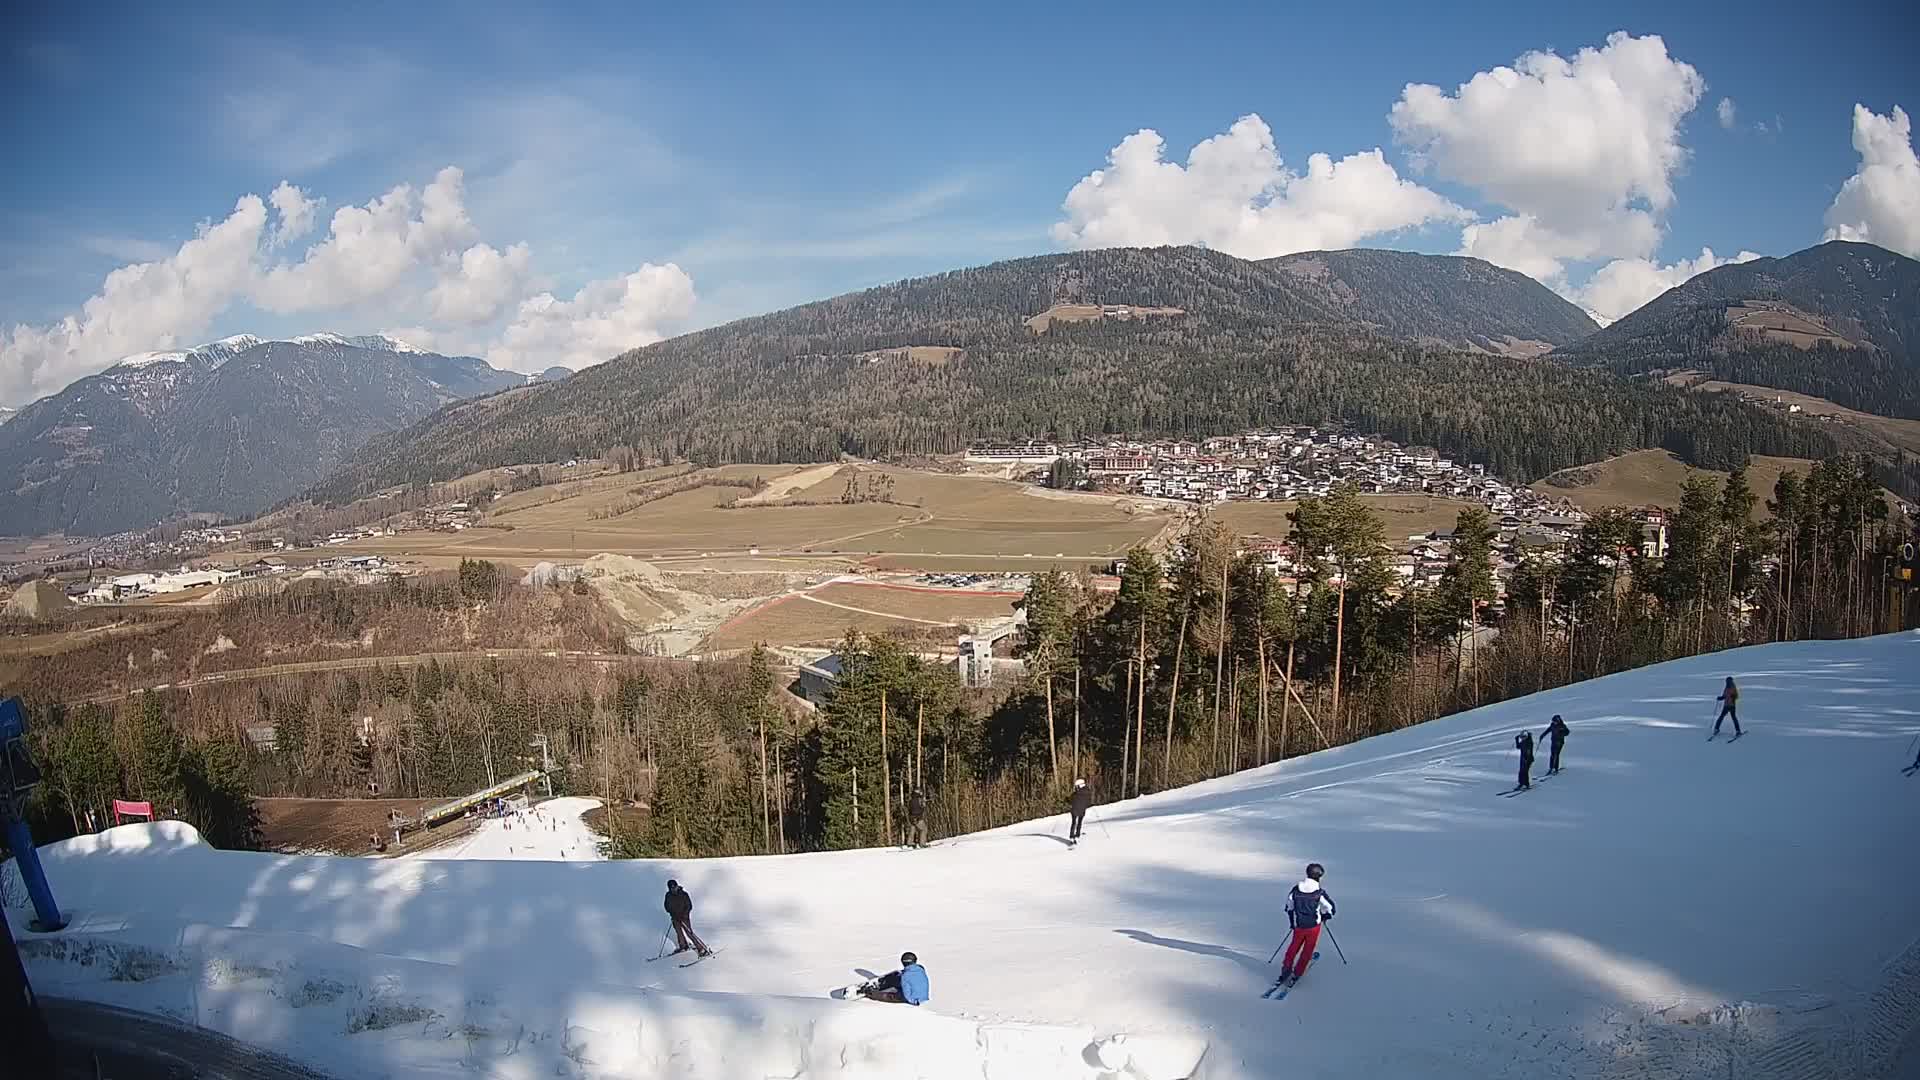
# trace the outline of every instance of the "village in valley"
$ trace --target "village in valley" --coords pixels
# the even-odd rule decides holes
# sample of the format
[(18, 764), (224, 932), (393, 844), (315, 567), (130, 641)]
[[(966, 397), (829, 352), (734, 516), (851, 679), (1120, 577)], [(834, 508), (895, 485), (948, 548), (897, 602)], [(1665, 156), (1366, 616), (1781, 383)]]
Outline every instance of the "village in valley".
[[(1178, 500), (1200, 512), (1235, 502), (1293, 502), (1325, 496), (1344, 485), (1367, 496), (1423, 498), (1485, 505), (1497, 530), (1496, 573), (1501, 591), (1521, 557), (1555, 558), (1569, 545), (1588, 515), (1565, 499), (1555, 499), (1489, 474), (1483, 465), (1457, 463), (1431, 448), (1408, 448), (1375, 436), (1296, 426), (1193, 441), (1111, 439), (1064, 444), (1036, 441), (984, 444), (968, 450), (969, 463), (1008, 465), (1030, 482), (1056, 487)], [(1446, 526), (1388, 538), (1395, 551), (1391, 564), (1405, 587), (1423, 587), (1437, 580), (1446, 567), (1452, 530)], [(1284, 576), (1299, 570), (1299, 552), (1282, 538), (1253, 533), (1243, 536), (1243, 549), (1263, 555), (1269, 567)], [(1658, 507), (1639, 509), (1643, 528), (1642, 551), (1649, 558), (1665, 555), (1667, 513)]]

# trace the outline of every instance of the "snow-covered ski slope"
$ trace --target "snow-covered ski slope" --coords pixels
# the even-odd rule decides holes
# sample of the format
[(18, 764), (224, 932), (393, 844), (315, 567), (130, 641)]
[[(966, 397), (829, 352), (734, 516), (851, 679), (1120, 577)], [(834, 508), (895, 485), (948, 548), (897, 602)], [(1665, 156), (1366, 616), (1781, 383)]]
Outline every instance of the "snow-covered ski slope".
[(601, 837), (585, 824), (581, 815), (602, 805), (599, 799), (561, 796), (504, 817), (482, 819), (468, 835), (447, 844), (400, 856), (406, 859), (446, 860), (509, 860), (596, 861), (602, 859)]
[[(680, 863), (367, 860), (215, 852), (175, 824), (124, 829), (45, 848), (47, 870), (75, 926), (52, 938), (21, 934), (40, 990), (170, 1013), (349, 1076), (740, 1078), (1206, 1078), (1874, 1078), (1920, 1067), (1920, 781), (1900, 775), (1920, 726), (1920, 634), (1852, 642), (1781, 644), (1671, 663), (1483, 709), (1248, 773), (1094, 811), (1085, 845), (1068, 853), (1062, 816), (940, 843), (933, 848)], [(1284, 1002), (1264, 1000), (1283, 896), (1308, 860), (1325, 862), (1345, 967), (1332, 947)], [(931, 975), (933, 1000), (925, 1009), (827, 1000), (828, 990), (890, 967), (903, 948), (917, 951)], [(1565, 772), (1512, 799), (1513, 734), (1558, 712), (1572, 725)], [(724, 953), (689, 969), (654, 957), (666, 925), (659, 901), (669, 875), (693, 892), (697, 928)], [(1722, 676), (1740, 678), (1746, 738), (1706, 740)]]

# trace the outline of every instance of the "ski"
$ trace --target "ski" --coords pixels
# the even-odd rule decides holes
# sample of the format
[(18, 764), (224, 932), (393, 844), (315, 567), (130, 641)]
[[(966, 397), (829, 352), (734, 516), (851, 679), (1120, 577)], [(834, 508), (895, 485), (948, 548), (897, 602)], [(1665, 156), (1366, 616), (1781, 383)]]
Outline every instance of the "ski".
[(1510, 798), (1531, 791), (1532, 787), (1516, 787), (1500, 793), (1500, 797), (1505, 797)]
[(1910, 766), (1902, 769), (1901, 771), (1903, 775), (1911, 776), (1920, 771), (1920, 766)]
[(696, 957), (695, 959), (678, 965), (677, 966), (684, 969), (695, 965), (718, 954), (722, 949), (712, 949), (705, 955)]
[(1744, 732), (1740, 732), (1735, 734), (1726, 741), (1730, 744), (1738, 740), (1744, 736)]
[[(1278, 979), (1261, 996), (1265, 999), (1276, 1001), (1283, 1000), (1299, 980), (1297, 976), (1290, 980)], [(1318, 961), (1321, 954), (1315, 951), (1312, 955), (1311, 961)]]

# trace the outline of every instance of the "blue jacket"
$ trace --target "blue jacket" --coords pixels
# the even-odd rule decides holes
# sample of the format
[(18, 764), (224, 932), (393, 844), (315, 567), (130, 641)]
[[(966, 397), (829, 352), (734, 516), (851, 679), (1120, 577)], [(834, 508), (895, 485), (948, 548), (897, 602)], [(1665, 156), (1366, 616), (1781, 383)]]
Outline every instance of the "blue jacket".
[(928, 977), (923, 967), (917, 963), (903, 968), (900, 973), (900, 988), (902, 996), (906, 1003), (917, 1006), (930, 999), (930, 989)]

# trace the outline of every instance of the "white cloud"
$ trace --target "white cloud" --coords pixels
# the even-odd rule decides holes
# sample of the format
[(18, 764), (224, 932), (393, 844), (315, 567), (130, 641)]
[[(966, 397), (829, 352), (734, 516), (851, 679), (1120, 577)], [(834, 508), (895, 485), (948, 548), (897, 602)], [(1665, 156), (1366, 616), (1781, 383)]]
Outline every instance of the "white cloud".
[(1920, 257), (1920, 168), (1911, 139), (1911, 122), (1905, 110), (1897, 105), (1884, 117), (1857, 103), (1853, 115), (1853, 144), (1861, 159), (1857, 172), (1845, 182), (1826, 215), (1825, 239), (1870, 242), (1910, 256)]
[(76, 312), (45, 328), (17, 324), (0, 338), (0, 400), (23, 401), (49, 393), (128, 354), (194, 344), (216, 316), (246, 292), (255, 272), (255, 262), (269, 215), (265, 201), (251, 194), (238, 199), (232, 212), (219, 223), (202, 223), (195, 236), (165, 258), (123, 266), (106, 275), (99, 291)]
[(398, 325), (391, 335), (422, 348), (493, 357), (502, 363), (538, 370), (558, 362), (580, 367), (660, 339), (664, 328), (688, 317), (695, 299), (691, 279), (676, 265), (645, 265), (633, 274), (588, 284), (569, 301), (532, 290), (533, 252), (524, 242), (500, 247), (481, 241), (465, 206), (462, 170), (448, 167), (421, 190), (403, 183), (365, 204), (336, 209), (324, 236), (300, 253), (283, 252), (315, 229), (322, 200), (284, 181), (263, 198), (250, 193), (219, 223), (207, 223), (178, 250), (113, 270), (79, 310), (49, 325), (0, 328), (0, 401), (23, 402), (57, 390), (130, 354), (199, 344), (215, 319), (239, 306), (277, 313), (331, 312), (332, 330)]
[(512, 245), (503, 252), (480, 242), (462, 252), (455, 268), (441, 277), (428, 294), (429, 305), (435, 318), (471, 325), (489, 322), (496, 318), (516, 299), (523, 296), (531, 271), (531, 252), (525, 243)]
[(327, 238), (309, 250), (301, 261), (273, 267), (262, 276), (254, 292), (254, 301), (266, 310), (279, 313), (338, 308), (388, 294), (416, 269), (444, 258), (451, 259), (476, 238), (476, 231), (464, 208), (462, 171), (449, 165), (420, 193), (404, 183), (360, 207), (343, 206), (333, 214)]
[(1737, 106), (1731, 98), (1723, 97), (1718, 103), (1715, 110), (1717, 118), (1721, 127), (1730, 130), (1735, 129), (1737, 122), (1736, 116)]
[(1703, 248), (1699, 256), (1691, 260), (1685, 259), (1666, 265), (1644, 258), (1616, 260), (1599, 269), (1583, 287), (1571, 291), (1571, 297), (1603, 324), (1621, 318), (1670, 289), (1702, 273), (1720, 266), (1746, 262), (1762, 257), (1759, 253), (1743, 250), (1733, 258), (1721, 259), (1709, 248)]
[(1306, 250), (1349, 247), (1367, 238), (1438, 222), (1468, 221), (1471, 215), (1434, 192), (1399, 176), (1378, 149), (1352, 154), (1336, 162), (1325, 153), (1310, 156), (1305, 174), (1287, 169), (1276, 151), (1271, 129), (1258, 115), (1247, 115), (1229, 129), (1194, 146), (1184, 165), (1163, 159), (1164, 139), (1147, 128), (1123, 139), (1109, 154), (1108, 166), (1081, 179), (1064, 199), (1065, 220), (1052, 226), (1053, 239), (1071, 247), (1152, 246), (1198, 242), (1243, 258), (1264, 258)]
[(1705, 83), (1692, 66), (1669, 56), (1662, 38), (1614, 33), (1602, 48), (1583, 48), (1569, 60), (1551, 52), (1527, 52), (1513, 65), (1478, 73), (1450, 94), (1430, 84), (1409, 84), (1389, 115), (1397, 138), (1412, 150), (1417, 165), (1472, 187), (1512, 212), (1511, 217), (1467, 228), (1461, 250), (1551, 281), (1560, 276), (1567, 260), (1650, 256), (1660, 241), (1659, 217), (1673, 204), (1672, 178), (1688, 158), (1680, 139), (1680, 122), (1699, 102)]
[(269, 239), (269, 247), (279, 248), (310, 233), (316, 222), (320, 201), (311, 199), (305, 191), (283, 180), (269, 195), (268, 200), (280, 218)]
[(556, 364), (576, 369), (605, 361), (627, 350), (662, 340), (665, 327), (688, 317), (695, 301), (692, 279), (676, 264), (646, 264), (629, 275), (588, 283), (570, 300), (561, 300), (546, 292), (524, 300), (497, 344), (488, 350), (485, 358), (493, 365), (533, 373)]

